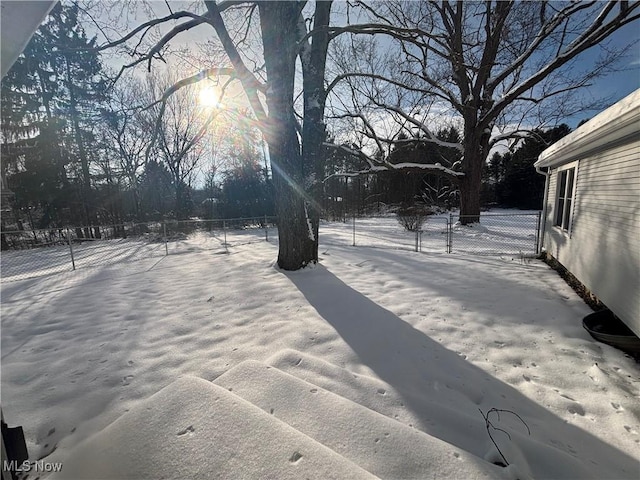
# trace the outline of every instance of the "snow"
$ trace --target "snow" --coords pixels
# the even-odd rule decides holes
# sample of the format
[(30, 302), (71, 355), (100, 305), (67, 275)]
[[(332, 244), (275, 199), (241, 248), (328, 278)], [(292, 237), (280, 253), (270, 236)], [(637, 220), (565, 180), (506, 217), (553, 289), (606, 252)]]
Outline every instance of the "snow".
[[(591, 311), (555, 273), (538, 260), (411, 251), (391, 244), (353, 247), (341, 241), (343, 224), (322, 224), (319, 266), (288, 274), (274, 267), (277, 239), (257, 242), (250, 232), (228, 232), (228, 254), (204, 246), (199, 236), (182, 240), (180, 253), (2, 283), (2, 403), (5, 420), (24, 426), (32, 461), (63, 462), (62, 473), (39, 478), (362, 478), (372, 475), (384, 478), (639, 478), (640, 382), (637, 363), (620, 351), (594, 341), (581, 327), (581, 319)], [(491, 432), (510, 466), (493, 465), (501, 458), (487, 433), (483, 417), (492, 407), (517, 412), (531, 432), (511, 413), (491, 418), (497, 429)], [(380, 231), (374, 221), (357, 224), (364, 238), (374, 238)], [(122, 251), (122, 242), (113, 241), (113, 254)]]
[(455, 177), (463, 177), (465, 174), (462, 172), (455, 171), (443, 166), (440, 164), (428, 164), (409, 162), (401, 162), (393, 164), (389, 163), (384, 163), (390, 169), (411, 169), (434, 170), (438, 170)]
[[(457, 212), (450, 217), (447, 213), (428, 216), (421, 228), (418, 240), (419, 250), (423, 252), (443, 253), (447, 251), (447, 222), (452, 220), (451, 241), (450, 250), (455, 253), (468, 253), (500, 255), (509, 259), (535, 256), (536, 246), (536, 235), (538, 211), (519, 211), (515, 214), (513, 210), (495, 209), (488, 214), (482, 214), (482, 223), (463, 226), (456, 222)], [(356, 245), (361, 246), (415, 250), (417, 233), (406, 231), (398, 222), (394, 214), (355, 219)], [(323, 223), (324, 232), (320, 240), (327, 245), (353, 245), (353, 218), (344, 223)]]
[(68, 471), (56, 478), (125, 478), (137, 480), (144, 477), (153, 479), (166, 478), (167, 472), (174, 472), (177, 478), (259, 478), (296, 479), (313, 476), (317, 478), (374, 478), (365, 471), (334, 452), (284, 424), (273, 422), (269, 415), (221, 387), (199, 378), (183, 377), (143, 402), (73, 452)]
[[(438, 164), (429, 164), (409, 162), (403, 162), (394, 164), (386, 161), (381, 162), (369, 156), (361, 150), (357, 150), (344, 145), (338, 145), (326, 142), (323, 145), (330, 148), (339, 150), (365, 161), (368, 165), (365, 169), (358, 171), (352, 171), (336, 173), (331, 175), (324, 179), (325, 181), (334, 176), (342, 176), (346, 177), (357, 176), (364, 174), (383, 171), (407, 169), (438, 170), (448, 175), (456, 177), (462, 177), (466, 174), (462, 172), (456, 171)], [(423, 140), (430, 142), (432, 140)]]
[(309, 109), (317, 109), (321, 108), (321, 106), (317, 96), (312, 96), (308, 101), (308, 105), (307, 105)]
[(308, 233), (308, 237), (311, 241), (315, 241), (315, 237), (311, 220), (309, 216), (307, 202), (305, 202), (304, 205), (304, 210)]

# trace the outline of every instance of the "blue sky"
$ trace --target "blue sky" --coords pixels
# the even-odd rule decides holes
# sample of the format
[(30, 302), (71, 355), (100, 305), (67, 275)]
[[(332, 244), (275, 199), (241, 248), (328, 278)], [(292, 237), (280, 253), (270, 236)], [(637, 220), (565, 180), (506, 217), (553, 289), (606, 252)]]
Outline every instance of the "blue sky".
[[(628, 58), (620, 65), (621, 71), (613, 73), (595, 80), (592, 86), (588, 88), (588, 93), (596, 99), (608, 98), (610, 105), (625, 97), (640, 87), (640, 29), (637, 21), (620, 29), (611, 36), (611, 45), (620, 49), (632, 42), (636, 42), (631, 51)], [(572, 128), (576, 127), (580, 120), (591, 118), (602, 110), (584, 112), (573, 117), (566, 119), (566, 123)], [(597, 47), (582, 53), (585, 61), (593, 61), (598, 55)]]
[[(640, 87), (640, 29), (636, 21), (634, 25), (628, 25), (613, 34), (608, 41), (611, 48), (622, 48), (630, 42), (637, 41), (628, 57), (619, 65), (620, 71), (595, 79), (593, 85), (577, 93), (579, 95), (584, 95), (595, 100), (602, 100), (602, 109), (582, 112), (564, 120), (571, 128), (575, 128), (580, 121), (591, 118), (601, 111), (629, 94)], [(209, 26), (201, 26), (180, 35), (170, 44), (174, 47), (178, 45), (185, 46), (190, 46), (196, 42), (202, 42), (209, 38), (214, 38), (215, 34)], [(583, 53), (579, 58), (579, 62), (588, 65), (592, 65), (601, 52), (598, 46)], [(151, 2), (155, 15), (166, 15), (168, 11), (164, 2)], [(138, 12), (135, 24), (142, 22), (149, 12)], [(175, 1), (174, 7), (180, 3)]]

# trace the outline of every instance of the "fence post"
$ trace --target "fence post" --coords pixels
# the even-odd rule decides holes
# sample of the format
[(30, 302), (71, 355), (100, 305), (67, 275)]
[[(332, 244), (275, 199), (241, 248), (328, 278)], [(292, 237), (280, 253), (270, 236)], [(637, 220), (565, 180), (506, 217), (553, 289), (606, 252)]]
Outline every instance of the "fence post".
[(165, 247), (165, 255), (168, 256), (168, 244), (166, 228), (166, 221), (163, 221), (163, 232)]
[(68, 244), (70, 249), (71, 261), (72, 265), (72, 269), (74, 272), (76, 268), (75, 265), (74, 256), (71, 238), (69, 228), (66, 229), (66, 233)]
[(447, 223), (447, 253), (451, 254), (452, 250), (453, 230), (452, 231), (453, 219), (453, 214), (450, 213), (449, 216)]
[(352, 246), (356, 247), (356, 217), (354, 212), (353, 217), (353, 237)]
[(446, 253), (449, 253), (449, 224), (450, 220), (449, 217), (447, 217), (445, 218), (446, 222), (445, 238), (446, 248)]
[(229, 251), (228, 250), (226, 230), (226, 220), (223, 220), (223, 224), (224, 242), (225, 250)]
[(542, 216), (542, 211), (539, 211), (537, 214), (536, 234), (535, 237), (535, 254), (538, 255), (540, 254), (540, 232)]
[(419, 246), (419, 228), (417, 228), (415, 234), (415, 252), (418, 252)]

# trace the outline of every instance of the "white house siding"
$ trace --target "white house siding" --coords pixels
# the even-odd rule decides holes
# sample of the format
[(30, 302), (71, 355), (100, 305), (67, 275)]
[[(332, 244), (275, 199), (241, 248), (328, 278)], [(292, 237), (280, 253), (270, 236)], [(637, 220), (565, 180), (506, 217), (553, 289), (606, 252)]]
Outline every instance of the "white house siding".
[(578, 160), (572, 216), (571, 231), (566, 232), (554, 226), (556, 189), (559, 168), (553, 167), (549, 180), (544, 245), (545, 249), (565, 267), (634, 331), (640, 337), (640, 134), (625, 142), (594, 153), (589, 153)]

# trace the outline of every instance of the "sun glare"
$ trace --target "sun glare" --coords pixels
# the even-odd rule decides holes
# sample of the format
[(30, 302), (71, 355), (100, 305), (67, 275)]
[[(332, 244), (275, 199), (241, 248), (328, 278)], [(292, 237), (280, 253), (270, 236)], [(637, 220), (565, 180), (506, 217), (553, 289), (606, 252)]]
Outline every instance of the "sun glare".
[(218, 93), (215, 88), (210, 87), (206, 87), (201, 89), (199, 95), (199, 102), (202, 106), (215, 108), (219, 108), (223, 105), (219, 101)]

